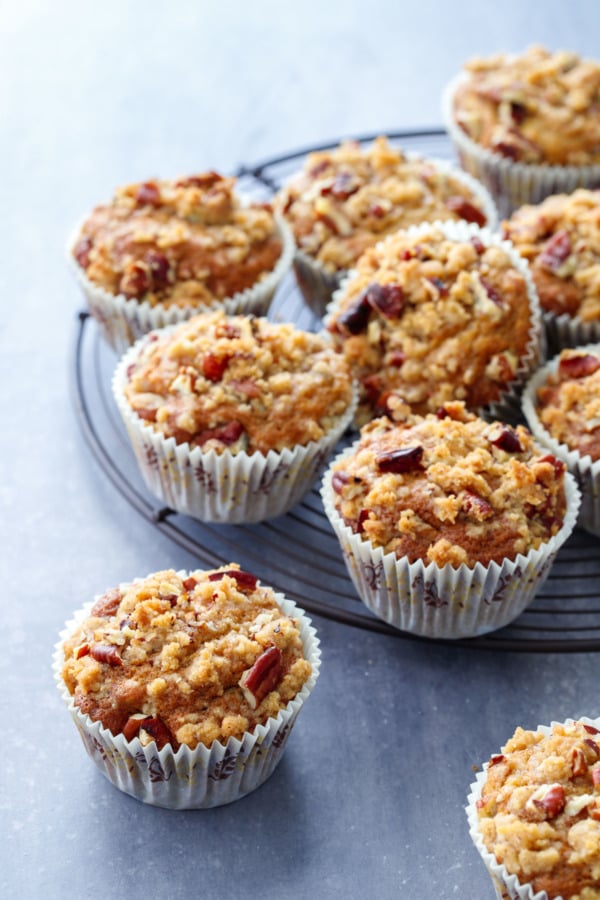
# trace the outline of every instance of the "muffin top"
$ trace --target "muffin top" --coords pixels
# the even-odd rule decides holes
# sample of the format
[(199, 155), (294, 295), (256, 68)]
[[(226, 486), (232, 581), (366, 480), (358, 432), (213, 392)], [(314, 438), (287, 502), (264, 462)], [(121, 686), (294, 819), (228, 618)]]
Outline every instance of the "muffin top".
[(518, 728), (500, 753), (491, 757), (481, 797), (477, 802), (480, 834), (489, 852), (523, 883), (531, 884), (534, 892), (546, 891), (549, 898), (592, 900), (600, 896), (600, 732), (593, 726), (578, 722), (571, 724), (554, 724), (549, 735)]
[(336, 347), (343, 352), (360, 387), (359, 424), (382, 412), (394, 417), (394, 407), (399, 400), (408, 404), (415, 413), (433, 412), (447, 400), (459, 399), (475, 410), (499, 399), (515, 379), (519, 365), (531, 344), (532, 316), (525, 277), (502, 247), (492, 243), (487, 247), (477, 234), (463, 239), (447, 238), (441, 229), (426, 226), (413, 232), (398, 232), (364, 254), (352, 276), (337, 294), (326, 322)]
[(251, 316), (227, 316), (221, 310), (203, 314), (164, 332), (154, 332), (137, 353), (127, 371), (128, 379), (124, 389), (125, 398), (133, 411), (157, 432), (206, 451), (265, 453), (320, 440), (346, 411), (353, 400), (353, 386), (346, 362), (321, 336), (303, 331), (290, 324), (279, 324)]
[(589, 321), (600, 321), (600, 190), (577, 189), (573, 194), (552, 195), (538, 205), (526, 205), (517, 210), (502, 226), (504, 236), (513, 242), (520, 254), (528, 260), (542, 309), (557, 315), (565, 313)]
[(312, 671), (304, 656), (298, 623), (281, 611), (271, 588), (261, 585), (254, 576), (232, 564), (210, 571), (195, 570), (187, 575), (169, 569), (107, 592), (95, 602), (89, 615), (64, 642), (62, 677), (77, 707), (114, 734), (122, 733), (128, 741), (138, 736), (144, 745), (156, 740), (158, 749), (170, 743), (175, 751), (182, 743), (192, 748), (201, 743), (209, 747), (215, 739), (224, 743), (231, 737), (239, 738), (279, 712), (300, 691)]
[(600, 459), (600, 347), (595, 351), (588, 349), (566, 349), (561, 352), (555, 373), (550, 374), (545, 384), (538, 388), (536, 410), (539, 420), (553, 438), (584, 456), (589, 455), (593, 461)]
[(212, 171), (175, 180), (156, 180), (128, 185), (118, 189), (110, 204), (97, 206), (82, 226), (72, 253), (91, 282), (114, 295), (123, 295), (129, 299), (167, 307), (206, 306), (230, 297), (254, 285), (274, 267), (282, 252), (282, 243), (278, 235), (272, 209), (267, 204), (243, 205), (234, 192), (235, 180)]
[(476, 58), (466, 65), (466, 78), (460, 82), (453, 96), (453, 113), (457, 125), (477, 144), (512, 161), (541, 164), (580, 165), (600, 163), (600, 64), (582, 59), (576, 54), (562, 50), (554, 53), (536, 44), (520, 55), (499, 54), (489, 58)]
[(335, 508), (348, 527), (375, 546), (408, 560), (452, 566), (497, 563), (538, 547), (561, 529), (565, 511), (564, 464), (536, 446), (529, 432), (522, 425), (514, 429), (498, 422), (488, 423), (465, 410), (464, 405), (456, 401), (444, 405), (437, 415), (422, 416), (407, 414), (404, 421), (394, 423), (384, 416), (363, 427), (360, 440), (352, 452), (332, 463), (332, 484)]
[(322, 264), (326, 271), (335, 272), (351, 268), (363, 252), (387, 234), (423, 221), (464, 219), (482, 225), (487, 222), (481, 201), (466, 184), (461, 173), (453, 175), (433, 160), (408, 158), (402, 151), (391, 146), (385, 137), (378, 137), (368, 149), (355, 142), (349, 141), (332, 150), (315, 152), (308, 155), (303, 169), (279, 194), (276, 204), (291, 226), (299, 249)]

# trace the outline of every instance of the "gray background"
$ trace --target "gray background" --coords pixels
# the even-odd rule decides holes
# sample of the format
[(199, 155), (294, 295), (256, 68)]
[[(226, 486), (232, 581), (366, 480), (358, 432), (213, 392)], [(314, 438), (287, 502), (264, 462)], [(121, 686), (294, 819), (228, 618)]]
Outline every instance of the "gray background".
[(65, 237), (83, 213), (123, 182), (216, 168), (226, 170), (301, 146), (338, 137), (440, 123), (439, 91), (466, 58), (503, 49), (518, 50), (535, 41), (596, 55), (600, 36), (597, 2), (455, 2), (264, 2), (86, 3), (0, 2), (0, 298), (0, 424), (0, 529), (3, 638), (0, 659), (2, 714), (0, 893), (7, 898), (222, 897), (492, 898), (492, 887), (469, 838), (463, 808), (474, 765), (496, 751), (518, 724), (530, 727), (575, 714), (599, 715), (595, 656), (487, 653), (410, 643), (317, 619), (323, 650), (322, 674), (275, 774), (262, 789), (235, 805), (213, 811), (177, 813), (145, 807), (112, 788), (89, 762), (51, 679), (50, 658), (58, 631), (73, 609), (104, 588), (165, 566), (194, 567), (195, 560), (135, 514), (100, 472), (78, 431), (70, 396), (76, 314), (83, 302), (64, 264)]

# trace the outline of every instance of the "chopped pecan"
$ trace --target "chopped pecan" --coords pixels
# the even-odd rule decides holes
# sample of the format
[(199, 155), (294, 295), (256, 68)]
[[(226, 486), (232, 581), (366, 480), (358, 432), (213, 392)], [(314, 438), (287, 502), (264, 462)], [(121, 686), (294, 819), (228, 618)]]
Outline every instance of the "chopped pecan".
[(170, 264), (164, 253), (153, 249), (146, 252), (144, 259), (149, 268), (151, 281), (153, 289), (159, 291), (165, 288), (171, 280)]
[(73, 253), (74, 257), (82, 268), (87, 269), (90, 262), (90, 252), (93, 246), (93, 243), (90, 237), (84, 237), (78, 241), (74, 248)]
[(561, 229), (554, 234), (547, 242), (537, 259), (538, 264), (552, 272), (556, 273), (570, 255), (572, 251), (572, 245), (569, 233), (565, 230)]
[(376, 460), (377, 466), (381, 472), (403, 473), (415, 470), (421, 468), (421, 462), (424, 452), (423, 447), (419, 445), (415, 445), (390, 451), (379, 455)]
[(93, 644), (90, 649), (90, 655), (98, 662), (107, 664), (111, 666), (122, 666), (123, 663), (117, 649), (114, 645), (98, 644)]
[(499, 291), (485, 278), (480, 276), (479, 280), (485, 291), (490, 300), (498, 306), (502, 306), (503, 302), (502, 297)]
[(204, 430), (197, 435), (193, 443), (201, 446), (209, 440), (217, 440), (228, 446), (232, 445), (241, 437), (245, 430), (243, 425), (238, 421), (232, 421), (225, 425), (219, 426)]
[(498, 764), (504, 761), (505, 758), (503, 754), (496, 754), (491, 757), (489, 763), (490, 767), (494, 765)]
[(119, 287), (121, 292), (128, 298), (140, 298), (150, 289), (151, 283), (151, 277), (149, 267), (141, 262), (134, 262), (127, 267), (121, 279)]
[(490, 439), (490, 443), (507, 452), (512, 453), (519, 453), (523, 451), (521, 444), (517, 435), (512, 429), (506, 426), (502, 428), (496, 436)]
[(449, 293), (449, 289), (443, 280), (437, 277), (426, 278), (437, 290), (441, 297), (446, 297)]
[(483, 212), (475, 205), (463, 197), (456, 195), (448, 198), (445, 203), (448, 210), (462, 219), (476, 224), (483, 227), (486, 223), (486, 218)]
[(231, 358), (228, 354), (218, 357), (214, 354), (209, 352), (204, 355), (202, 362), (202, 371), (205, 378), (210, 381), (215, 383), (221, 380)]
[(600, 369), (600, 357), (595, 355), (583, 354), (564, 356), (559, 361), (558, 372), (561, 379), (579, 379), (590, 375)]
[(363, 292), (344, 310), (341, 313), (338, 318), (338, 323), (344, 330), (353, 335), (359, 334), (365, 330), (368, 323), (371, 308), (366, 300)]
[(343, 472), (335, 471), (332, 476), (332, 488), (336, 493), (340, 494), (343, 488), (349, 481), (349, 477), (347, 473)]
[(252, 709), (256, 709), (265, 698), (277, 686), (283, 675), (282, 657), (281, 650), (275, 646), (271, 646), (264, 651), (253, 664), (251, 668), (245, 671), (238, 683), (248, 703)]
[(566, 464), (561, 460), (551, 454), (547, 454), (539, 458), (539, 463), (549, 463), (554, 469), (556, 477), (561, 477), (566, 469)]
[(150, 181), (138, 185), (135, 196), (136, 203), (140, 206), (150, 205), (155, 206), (160, 205), (160, 191), (157, 184), (154, 182)]
[(155, 742), (158, 750), (160, 750), (166, 745), (172, 743), (172, 737), (168, 728), (160, 718), (151, 716), (145, 716), (137, 714), (128, 719), (123, 728), (122, 733), (126, 740), (131, 741), (142, 731), (146, 732)]
[(256, 382), (250, 379), (239, 380), (231, 379), (228, 383), (231, 388), (237, 392), (249, 398), (255, 398), (261, 396), (261, 391)]
[(208, 576), (208, 580), (212, 582), (220, 580), (226, 576), (233, 578), (237, 583), (238, 587), (243, 591), (254, 591), (258, 582), (258, 578), (252, 574), (240, 569), (229, 569), (212, 573)]
[(198, 582), (194, 577), (190, 576), (182, 581), (182, 584), (185, 590), (189, 592), (193, 591)]
[(205, 189), (213, 187), (214, 185), (223, 180), (223, 176), (214, 171), (209, 171), (201, 174), (188, 176), (177, 181), (175, 186), (184, 188), (191, 187), (195, 187)]
[(490, 518), (494, 512), (493, 507), (485, 499), (474, 492), (469, 490), (465, 490), (462, 504), (462, 508), (467, 515), (471, 515), (478, 520), (484, 520)]
[(342, 172), (337, 174), (331, 182), (324, 185), (321, 189), (321, 194), (325, 196), (331, 194), (335, 199), (342, 200), (346, 199), (358, 191), (360, 184), (352, 174), (346, 172)]
[(365, 289), (362, 296), (364, 300), (372, 309), (388, 319), (398, 319), (401, 313), (404, 305), (404, 291), (400, 285), (391, 283), (383, 284), (374, 282)]
[(90, 652), (90, 646), (88, 643), (84, 643), (79, 646), (75, 652), (75, 659), (79, 659), (89, 654)]
[(94, 604), (91, 609), (90, 615), (98, 617), (110, 617), (115, 613), (122, 599), (122, 594), (118, 588), (112, 588), (105, 592)]
[(588, 770), (588, 766), (583, 751), (579, 748), (574, 748), (571, 754), (571, 768), (573, 777), (584, 775)]
[(368, 520), (370, 513), (370, 509), (362, 509), (359, 513), (357, 524), (357, 533), (364, 533), (364, 523)]
[(565, 806), (566, 798), (564, 787), (557, 783), (550, 785), (544, 785), (534, 792), (534, 793), (527, 802), (526, 807), (530, 809), (536, 809), (542, 814), (544, 819), (550, 819), (554, 818), (561, 813)]
[(589, 734), (600, 734), (600, 730), (595, 727), (588, 724), (582, 723), (582, 725), (585, 731)]

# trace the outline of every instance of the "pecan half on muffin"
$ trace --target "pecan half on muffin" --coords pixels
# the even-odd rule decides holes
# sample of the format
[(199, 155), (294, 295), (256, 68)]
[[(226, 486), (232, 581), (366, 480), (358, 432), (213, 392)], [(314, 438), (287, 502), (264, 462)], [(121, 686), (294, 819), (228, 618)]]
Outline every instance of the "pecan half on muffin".
[(408, 404), (415, 413), (433, 412), (449, 399), (463, 400), (471, 409), (481, 409), (508, 399), (519, 387), (526, 375), (535, 367), (540, 355), (540, 319), (536, 296), (525, 265), (507, 242), (501, 242), (487, 231), (461, 223), (440, 223), (396, 233), (362, 255), (356, 268), (336, 294), (324, 322), (337, 348), (343, 353), (360, 387), (359, 425), (382, 412), (394, 417), (394, 406)]
[(203, 807), (229, 802), (258, 786), (273, 771), (299, 709), (315, 683), (319, 665), (318, 640), (301, 610), (234, 563), (212, 570), (196, 570), (189, 573), (164, 570), (106, 592), (69, 622), (55, 657), (56, 677), (90, 755), (108, 778), (120, 788), (146, 802), (175, 807)]
[(492, 756), (474, 785), (467, 810), (471, 835), (491, 875), (507, 896), (570, 900), (592, 900), (600, 895), (600, 732), (598, 719), (556, 723), (533, 731), (518, 728), (500, 752)]
[(266, 312), (276, 286), (291, 260), (292, 242), (288, 230), (267, 204), (244, 203), (235, 191), (235, 178), (222, 176), (214, 171), (173, 180), (160, 179), (128, 185), (117, 190), (111, 202), (96, 207), (84, 221), (70, 245), (70, 257), (93, 312), (115, 349), (122, 349), (146, 331), (186, 318), (204, 309), (223, 305), (230, 311)]
[(390, 145), (385, 137), (379, 137), (368, 148), (350, 140), (333, 149), (309, 154), (303, 169), (281, 191), (276, 200), (276, 206), (289, 223), (297, 245), (295, 268), (301, 290), (312, 309), (321, 316), (342, 275), (354, 266), (361, 254), (387, 234), (425, 221), (462, 219), (495, 228), (496, 212), (487, 192), (456, 168), (444, 162), (409, 155)]

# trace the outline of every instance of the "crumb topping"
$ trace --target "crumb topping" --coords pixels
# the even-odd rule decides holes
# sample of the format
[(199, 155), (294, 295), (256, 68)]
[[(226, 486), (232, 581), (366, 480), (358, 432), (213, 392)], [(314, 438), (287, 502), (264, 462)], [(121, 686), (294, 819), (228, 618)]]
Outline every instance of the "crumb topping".
[(362, 428), (360, 441), (352, 454), (332, 463), (332, 484), (336, 509), (346, 525), (374, 546), (412, 561), (435, 562), (438, 566), (498, 562), (537, 547), (560, 530), (565, 512), (564, 463), (537, 448), (528, 430), (521, 425), (513, 429), (498, 422), (488, 423), (467, 411), (461, 402), (446, 403), (436, 415), (418, 416), (406, 412), (406, 420), (394, 423), (387, 418), (374, 420)]
[(466, 65), (467, 78), (457, 89), (453, 99), (455, 121), (474, 142), (513, 161), (542, 164), (583, 165), (600, 163), (600, 64), (583, 59), (575, 53), (560, 50), (554, 53), (536, 44), (520, 55), (497, 54), (489, 58), (476, 58)]
[(242, 205), (234, 190), (235, 180), (212, 171), (175, 180), (156, 180), (128, 185), (118, 189), (110, 204), (97, 206), (82, 227), (73, 255), (90, 280), (111, 294), (168, 307), (206, 306), (229, 297), (252, 286), (273, 269), (282, 252), (282, 242), (278, 236), (271, 207), (266, 204)]
[(133, 411), (156, 431), (177, 441), (217, 452), (268, 452), (320, 440), (346, 411), (352, 400), (352, 383), (346, 362), (321, 336), (303, 331), (290, 324), (277, 324), (262, 318), (226, 315), (218, 311), (197, 316), (145, 344), (139, 356), (129, 368), (125, 396)]
[(213, 570), (192, 572), (185, 576), (167, 569), (119, 589), (108, 590), (93, 606), (90, 615), (64, 643), (63, 680), (80, 710), (115, 734), (122, 733), (129, 740), (137, 736), (144, 745), (155, 740), (159, 749), (169, 742), (175, 751), (181, 744), (210, 746), (214, 740), (225, 742), (231, 737), (239, 738), (279, 712), (299, 692), (311, 673), (310, 664), (305, 660), (298, 623), (281, 611), (271, 588), (261, 585), (255, 577), (232, 564)]
[(537, 391), (537, 413), (540, 421), (554, 439), (585, 456), (589, 455), (593, 461), (600, 459), (600, 352), (593, 352), (589, 349), (564, 349), (560, 355), (557, 369)]
[(293, 230), (298, 247), (309, 256), (318, 260), (328, 272), (350, 269), (364, 251), (389, 233), (424, 221), (464, 219), (482, 225), (487, 221), (480, 201), (459, 177), (441, 170), (434, 161), (425, 159), (409, 159), (402, 151), (391, 146), (382, 135), (367, 149), (356, 142), (348, 141), (333, 150), (315, 152), (308, 155), (303, 169), (279, 194), (276, 203)]

